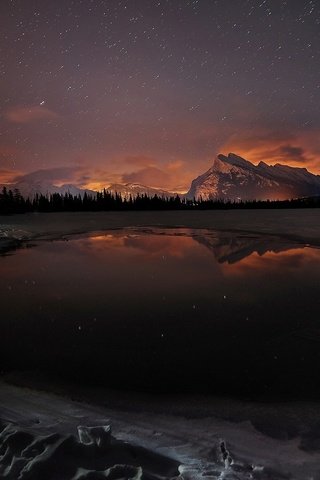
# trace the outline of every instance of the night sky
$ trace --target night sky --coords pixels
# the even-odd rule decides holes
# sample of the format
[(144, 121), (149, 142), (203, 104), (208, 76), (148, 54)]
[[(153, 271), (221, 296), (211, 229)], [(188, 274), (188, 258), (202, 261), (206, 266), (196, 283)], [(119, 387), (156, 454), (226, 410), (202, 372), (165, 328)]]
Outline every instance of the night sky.
[(103, 0), (0, 0), (0, 86), (0, 182), (11, 182), (40, 169), (39, 177), (57, 184), (70, 183), (91, 188), (100, 188), (114, 182), (137, 182), (178, 191), (187, 190), (193, 178), (208, 169), (217, 153), (235, 152), (256, 163), (262, 159), (271, 165), (277, 162), (306, 167), (320, 174), (320, 2), (300, 0)]

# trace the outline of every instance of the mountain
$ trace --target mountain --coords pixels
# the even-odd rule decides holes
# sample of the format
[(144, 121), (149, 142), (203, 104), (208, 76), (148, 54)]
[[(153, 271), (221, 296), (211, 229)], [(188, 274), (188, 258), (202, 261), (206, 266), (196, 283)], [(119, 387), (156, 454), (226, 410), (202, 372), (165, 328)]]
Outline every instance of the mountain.
[(116, 184), (112, 184), (108, 187), (106, 187), (106, 191), (112, 193), (116, 193), (121, 194), (122, 197), (127, 199), (131, 196), (133, 198), (139, 195), (147, 194), (148, 196), (152, 197), (157, 194), (160, 197), (171, 197), (176, 195), (176, 193), (165, 190), (147, 186), (136, 183), (128, 183), (124, 184), (118, 183)]
[[(82, 189), (72, 184), (66, 184), (59, 186), (57, 186), (49, 182), (28, 176), (27, 178), (12, 184), (0, 185), (0, 190), (4, 186), (8, 189), (15, 190), (13, 189), (18, 189), (22, 196), (32, 198), (37, 194), (49, 195), (55, 193), (59, 193), (62, 195), (69, 193), (75, 196), (78, 195), (83, 196), (85, 192), (90, 195), (95, 196), (97, 192), (86, 189)], [(168, 197), (175, 196), (176, 193), (161, 189), (150, 187), (136, 183), (125, 183), (127, 184), (118, 183), (116, 184), (112, 184), (106, 187), (106, 191), (115, 194), (116, 192), (124, 198), (135, 197), (139, 194), (140, 195), (146, 194), (151, 197), (155, 195), (162, 197)]]
[(218, 156), (209, 170), (192, 181), (191, 187), (186, 196), (189, 198), (216, 199), (245, 200), (287, 199), (320, 195), (320, 176), (312, 174), (305, 168), (300, 168), (277, 164), (273, 166), (267, 164), (261, 161), (257, 166), (245, 159), (230, 152), (227, 156), (220, 154)]
[(23, 180), (16, 183), (1, 185), (0, 188), (1, 189), (5, 186), (9, 190), (18, 189), (22, 196), (26, 198), (33, 198), (37, 194), (49, 195), (54, 193), (58, 193), (62, 195), (69, 193), (74, 196), (78, 195), (83, 196), (85, 192), (90, 195), (96, 196), (96, 192), (86, 189), (82, 189), (75, 186), (71, 184), (66, 184), (59, 186), (54, 185), (50, 182), (37, 180), (31, 180)]

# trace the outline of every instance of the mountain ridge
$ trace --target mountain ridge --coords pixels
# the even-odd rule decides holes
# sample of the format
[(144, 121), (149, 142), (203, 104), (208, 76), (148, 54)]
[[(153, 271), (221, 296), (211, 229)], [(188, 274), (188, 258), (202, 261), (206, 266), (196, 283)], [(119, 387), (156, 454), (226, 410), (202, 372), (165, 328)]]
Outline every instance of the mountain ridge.
[[(58, 193), (62, 195), (69, 194), (75, 196), (79, 195), (83, 197), (85, 193), (92, 196), (96, 196), (98, 191), (82, 188), (72, 184), (65, 184), (58, 186), (50, 182), (37, 180), (33, 181), (22, 180), (15, 183), (0, 185), (1, 190), (4, 186), (9, 190), (13, 190), (17, 189), (24, 198), (34, 198), (37, 194), (48, 195)], [(130, 199), (130, 195), (133, 198), (139, 195), (147, 194), (149, 196), (157, 195), (161, 197), (169, 197), (176, 196), (177, 193), (162, 189), (148, 186), (137, 183), (113, 183), (103, 189), (112, 194), (120, 194), (123, 198)]]
[(86, 193), (90, 195), (96, 195), (97, 192), (87, 189), (83, 189), (76, 186), (72, 184), (65, 184), (58, 186), (46, 181), (23, 181), (10, 184), (1, 184), (1, 190), (4, 186), (9, 190), (13, 190), (17, 189), (24, 198), (34, 198), (38, 194), (46, 195), (50, 195), (56, 193), (63, 195), (68, 194), (75, 196), (79, 195), (82, 196)]
[(134, 182), (136, 183), (116, 183), (112, 184), (105, 188), (105, 190), (112, 193), (116, 193), (121, 194), (124, 198), (128, 199), (130, 196), (134, 197), (140, 195), (147, 194), (148, 196), (152, 196), (157, 195), (161, 197), (169, 197), (176, 196), (178, 193), (173, 192), (163, 189), (152, 187), (141, 184)]
[(281, 164), (269, 165), (262, 161), (257, 165), (233, 153), (229, 153), (228, 156), (220, 154), (216, 157), (211, 167), (205, 172), (193, 180), (190, 188), (187, 194), (187, 198), (193, 198), (206, 200), (225, 199), (237, 201), (256, 200), (282, 200), (301, 197), (320, 195), (320, 176), (312, 173), (303, 167), (293, 167)]
[[(227, 200), (236, 201), (259, 200), (281, 200), (320, 196), (320, 175), (313, 174), (304, 167), (294, 167), (277, 163), (273, 166), (261, 161), (256, 165), (234, 153), (226, 155), (218, 154), (210, 168), (192, 181), (190, 188), (186, 194), (178, 193), (137, 183), (116, 183), (110, 184), (103, 189), (113, 194), (117, 193), (127, 199), (142, 195), (165, 197), (170, 197), (178, 195), (182, 198), (209, 200)], [(32, 198), (38, 194), (49, 195), (55, 193), (64, 195), (69, 193), (74, 196), (87, 194), (93, 196), (97, 196), (97, 191), (87, 189), (71, 184), (55, 185), (50, 181), (41, 179), (36, 171), (23, 177), (15, 183), (1, 185), (0, 188), (5, 187), (12, 190), (18, 189), (22, 196)]]

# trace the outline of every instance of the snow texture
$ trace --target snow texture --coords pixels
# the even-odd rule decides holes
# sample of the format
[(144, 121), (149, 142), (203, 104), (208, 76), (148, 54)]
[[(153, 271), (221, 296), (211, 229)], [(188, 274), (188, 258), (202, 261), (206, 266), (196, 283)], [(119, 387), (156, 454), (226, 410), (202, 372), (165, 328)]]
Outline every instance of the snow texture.
[[(165, 402), (153, 403), (148, 399), (144, 402), (133, 395), (130, 399), (131, 410), (118, 398), (121, 409), (94, 406), (87, 403), (80, 403), (53, 395), (11, 386), (1, 383), (0, 388), (0, 478), (15, 480), (62, 480), (133, 479), (162, 480), (166, 479), (193, 480), (315, 480), (320, 478), (320, 446), (317, 423), (315, 419), (319, 417), (319, 406), (315, 404), (248, 404), (240, 401), (218, 400), (212, 402), (199, 398), (169, 399)], [(99, 399), (108, 404), (108, 394), (104, 393)]]

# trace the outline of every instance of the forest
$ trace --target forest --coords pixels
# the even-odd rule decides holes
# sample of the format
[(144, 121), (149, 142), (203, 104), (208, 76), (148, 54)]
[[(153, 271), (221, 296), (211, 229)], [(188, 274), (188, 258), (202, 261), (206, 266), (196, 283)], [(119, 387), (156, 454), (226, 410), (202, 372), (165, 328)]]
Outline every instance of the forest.
[(32, 198), (24, 198), (17, 189), (12, 190), (3, 187), (0, 196), (0, 214), (9, 214), (35, 212), (98, 211), (119, 211), (142, 210), (217, 210), (240, 209), (276, 209), (299, 208), (320, 208), (320, 196), (299, 198), (287, 200), (246, 200), (248, 201), (217, 199), (212, 200), (196, 199), (188, 199), (183, 196), (163, 197), (157, 195), (151, 196), (144, 194), (134, 196), (124, 197), (117, 193), (111, 193), (105, 189), (95, 195), (90, 195), (85, 192), (83, 196), (77, 195), (53, 193), (47, 195), (37, 194)]

